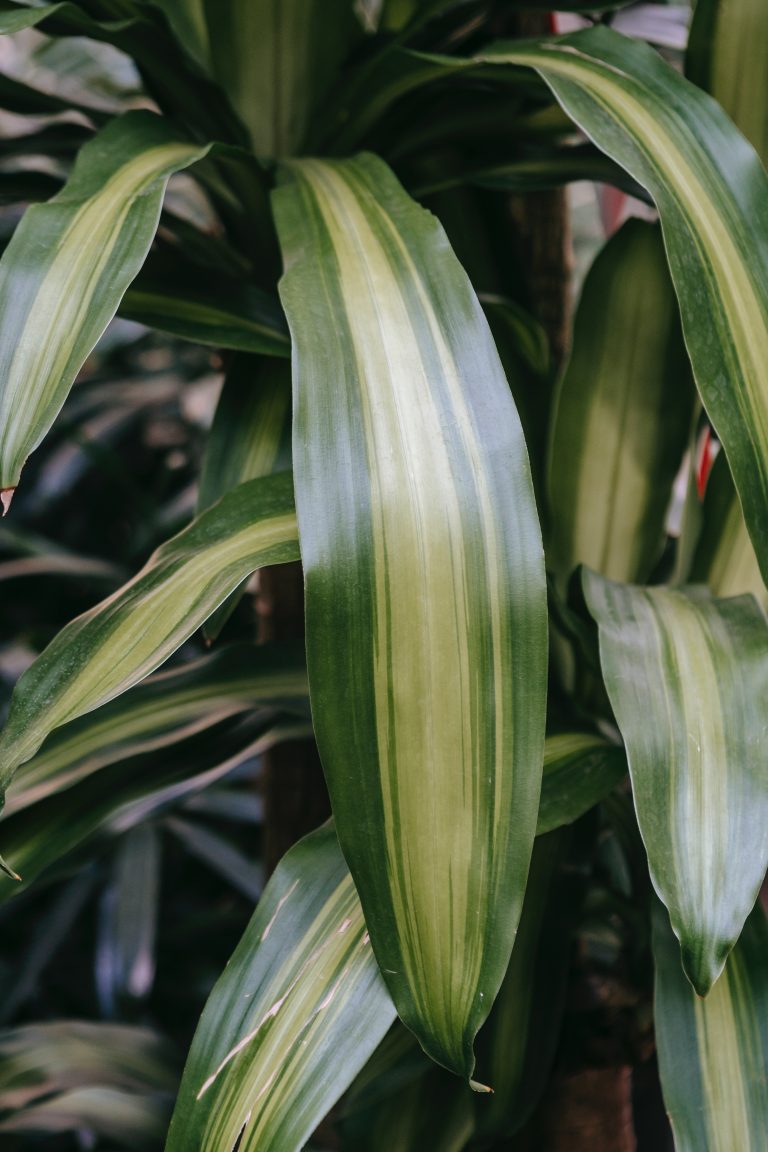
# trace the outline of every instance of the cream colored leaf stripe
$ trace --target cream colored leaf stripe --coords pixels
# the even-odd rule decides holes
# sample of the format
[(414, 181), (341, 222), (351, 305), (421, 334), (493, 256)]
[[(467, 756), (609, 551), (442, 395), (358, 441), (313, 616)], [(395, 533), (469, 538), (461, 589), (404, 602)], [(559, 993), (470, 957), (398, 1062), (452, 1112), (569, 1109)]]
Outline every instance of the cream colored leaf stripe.
[(527, 457), (514, 405), (480, 307), (436, 220), (411, 202), (381, 160), (367, 156), (343, 163), (293, 163), (274, 201), (286, 271), (280, 287), (294, 345), (294, 466), (306, 590), (308, 669), (319, 746), (331, 791), (338, 832), (361, 896), (376, 953), (401, 1015), (433, 1057), (466, 1076), (472, 1072), (472, 1038), (491, 1005), (508, 960), (525, 884), (540, 787), (546, 671), (546, 613), (541, 545)]
[(166, 1152), (185, 1152), (192, 1148), (228, 1152), (237, 1145), (241, 1152), (284, 1152), (299, 1149), (370, 1056), (394, 1020), (395, 1011), (372, 953), (359, 900), (332, 828), (325, 826), (296, 846), (279, 865), (244, 936), (208, 1001), (191, 1049), (169, 1133)]
[(697, 991), (704, 996), (715, 982), (756, 898), (768, 864), (768, 778), (764, 769), (768, 745), (764, 713), (768, 682), (768, 624), (752, 596), (717, 601), (705, 594), (618, 585), (585, 571), (584, 588), (588, 605), (599, 626), (600, 657), (608, 694), (626, 745), (635, 803), (654, 887), (670, 912), (672, 926), (681, 943), (683, 966)]
[(759, 902), (748, 919), (740, 938), (728, 958), (723, 974), (705, 1000), (696, 996), (680, 970), (678, 950), (665, 911), (659, 904), (655, 906), (653, 939), (656, 968), (655, 1016), (660, 1072), (664, 1097), (674, 1132), (676, 1152), (768, 1152), (768, 963), (768, 923)]
[(212, 726), (228, 716), (269, 704), (304, 715), (308, 704), (303, 652), (263, 645), (235, 645), (178, 668), (156, 674), (112, 703), (55, 731), (36, 755), (21, 765), (7, 794), (4, 818), (79, 781), (115, 761), (171, 744)]
[(651, 192), (659, 209), (670, 266), (680, 304), (686, 341), (701, 397), (726, 450), (765, 578), (768, 574), (768, 394), (763, 383), (768, 354), (768, 176), (753, 150), (711, 98), (682, 79), (649, 48), (601, 27), (538, 46), (497, 45), (482, 58), (488, 62), (528, 65), (538, 70), (567, 112), (596, 143)]
[(104, 704), (146, 677), (174, 652), (251, 572), (262, 565), (289, 561), (298, 557), (297, 533), (290, 474), (285, 473), (242, 484), (159, 549), (136, 577), (106, 600), (65, 627), (24, 674), (14, 690), (8, 721), (0, 737), (0, 786), (4, 792), (18, 765), (34, 754), (51, 730)]
[(81, 150), (71, 179), (53, 201), (28, 208), (0, 262), (0, 487), (5, 493), (16, 486), (25, 460), (47, 432), (62, 405), (79, 368), (114, 315), (122, 295), (141, 266), (153, 238), (168, 176), (203, 156), (210, 148), (179, 140), (161, 118), (146, 112), (133, 112), (112, 122)]

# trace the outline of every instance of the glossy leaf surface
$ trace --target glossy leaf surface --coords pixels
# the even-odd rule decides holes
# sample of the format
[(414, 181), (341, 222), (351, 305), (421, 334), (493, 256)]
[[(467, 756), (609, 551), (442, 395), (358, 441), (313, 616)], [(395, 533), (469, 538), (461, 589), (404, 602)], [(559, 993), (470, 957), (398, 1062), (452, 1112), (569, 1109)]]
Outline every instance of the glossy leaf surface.
[(438, 223), (409, 199), (382, 161), (366, 156), (347, 162), (299, 162), (288, 168), (273, 201), (286, 270), (280, 287), (294, 346), (294, 463), (306, 599), (308, 666), (314, 719), (340, 840), (358, 886), (376, 954), (401, 1016), (433, 1058), (468, 1077), (473, 1069), (472, 1040), (503, 978), (522, 901), (539, 797), (546, 684), (546, 605), (541, 545), (528, 461), (518, 419), (482, 310)]
[(717, 104), (664, 63), (655, 51), (601, 26), (537, 46), (501, 42), (483, 55), (482, 60), (532, 66), (542, 75), (566, 111), (593, 141), (650, 191), (659, 210), (670, 269), (680, 304), (685, 338), (699, 392), (728, 457), (764, 577), (768, 576), (768, 393), (762, 383), (768, 355), (768, 175), (754, 151)]
[(284, 562), (298, 557), (291, 474), (282, 474), (241, 485), (177, 536), (161, 546), (135, 578), (103, 602), (67, 625), (21, 677), (14, 692), (7, 722), (0, 738), (0, 783), (4, 792), (18, 765), (31, 757), (53, 729), (100, 706), (139, 682), (169, 657), (250, 573), (264, 564)]
[(185, 141), (158, 116), (136, 111), (114, 121), (82, 149), (70, 180), (52, 201), (29, 208), (0, 260), (0, 490), (14, 489), (26, 459), (52, 425), (81, 366), (116, 311), (122, 295), (143, 263), (156, 228), (168, 176), (200, 158), (208, 149)]
[(565, 580), (577, 564), (583, 562), (611, 579), (641, 581), (647, 578), (662, 549), (666, 516), (673, 485), (687, 442), (695, 398), (675, 298), (658, 227), (632, 218), (604, 246), (587, 275), (576, 316), (572, 352), (557, 394), (549, 451), (548, 486), (551, 524), (547, 563)]
[(297, 1152), (385, 1035), (396, 1014), (372, 953), (360, 904), (333, 829), (328, 824), (293, 847), (278, 866), (241, 941), (206, 1005), (189, 1054), (165, 1152), (186, 1152), (193, 1147), (218, 1152)]
[(728, 958), (723, 974), (705, 1000), (696, 996), (680, 968), (678, 949), (664, 908), (655, 903), (653, 942), (656, 971), (655, 1012), (660, 1074), (665, 1103), (673, 1127), (676, 1152), (730, 1152), (737, 1149), (762, 1152), (768, 1147), (768, 982), (768, 923), (759, 903), (748, 918), (740, 938)]
[(582, 581), (588, 606), (599, 627), (600, 658), (607, 691), (625, 742), (639, 826), (646, 847), (652, 883), (667, 908), (680, 943), (685, 972), (700, 995), (705, 995), (717, 979), (756, 898), (768, 864), (768, 781), (764, 767), (768, 741), (764, 719), (764, 703), (768, 689), (768, 623), (752, 597), (716, 600), (700, 589), (687, 592), (658, 587), (637, 588), (606, 581), (585, 570)]

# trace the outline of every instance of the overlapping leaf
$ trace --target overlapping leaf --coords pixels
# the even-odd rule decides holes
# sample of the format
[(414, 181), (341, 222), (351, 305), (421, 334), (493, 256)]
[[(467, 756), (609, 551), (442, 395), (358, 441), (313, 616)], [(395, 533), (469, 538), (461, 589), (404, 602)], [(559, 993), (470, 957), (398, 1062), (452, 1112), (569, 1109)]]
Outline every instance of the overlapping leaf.
[(768, 923), (759, 903), (748, 918), (740, 938), (728, 958), (723, 974), (705, 1000), (697, 997), (681, 971), (677, 946), (665, 910), (657, 902), (654, 907), (653, 944), (656, 970), (655, 1015), (660, 1074), (665, 1103), (673, 1128), (676, 1152), (764, 1152), (768, 1145), (768, 988)]
[(113, 762), (171, 745), (230, 716), (259, 707), (274, 707), (306, 715), (308, 704), (303, 652), (288, 645), (272, 646), (235, 645), (167, 672), (159, 673), (98, 710), (62, 726), (50, 735), (38, 753), (20, 767), (6, 796), (6, 816), (72, 786)]
[(380, 160), (367, 156), (346, 162), (292, 163), (273, 201), (287, 270), (280, 285), (294, 347), (294, 462), (306, 597), (308, 667), (316, 730), (342, 845), (361, 896), (374, 948), (401, 1015), (433, 1058), (468, 1077), (473, 1069), (472, 1041), (493, 1000), (507, 966), (525, 885), (540, 789), (546, 673), (546, 605), (541, 546), (528, 461), (516, 412), (480, 306), (438, 223), (409, 199)]
[(6, 494), (17, 485), (24, 462), (51, 426), (78, 371), (114, 313), (127, 286), (141, 267), (155, 232), (165, 185), (170, 174), (200, 158), (208, 149), (185, 141), (160, 118), (145, 112), (133, 112), (113, 122), (83, 148), (69, 182), (51, 202), (29, 208), (0, 261), (0, 487)]
[(602, 250), (588, 274), (576, 317), (571, 357), (560, 384), (551, 431), (548, 466), (550, 517), (548, 562), (563, 580), (580, 562), (615, 580), (646, 580), (663, 547), (665, 519), (675, 477), (686, 446), (693, 410), (694, 396), (677, 307), (658, 228), (635, 218), (627, 222)]
[(765, 69), (763, 48), (768, 37), (768, 7), (760, 0), (697, 0), (691, 26), (686, 61), (686, 72), (693, 82), (713, 95), (756, 149), (765, 164), (768, 159), (768, 74)]
[(27, 670), (16, 686), (7, 723), (0, 737), (0, 785), (4, 792), (18, 765), (33, 756), (51, 730), (90, 711), (127, 690), (157, 668), (251, 572), (262, 565), (295, 559), (298, 555), (291, 475), (282, 474), (243, 484), (161, 547), (134, 579), (102, 603), (69, 624)]
[(717, 600), (702, 592), (686, 592), (657, 587), (641, 589), (613, 583), (585, 570), (583, 582), (587, 604), (599, 627), (600, 657), (606, 686), (626, 747), (639, 825), (646, 848), (652, 882), (670, 913), (672, 925), (680, 941), (685, 971), (699, 994), (705, 995), (716, 981), (754, 903), (768, 865), (768, 782), (764, 763), (768, 748), (764, 712), (768, 681), (768, 623), (752, 597)]
[(212, 1152), (297, 1152), (379, 1043), (394, 1020), (394, 1010), (371, 949), (357, 894), (332, 828), (326, 825), (296, 845), (280, 863), (243, 937), (206, 1005), (191, 1049), (169, 1133), (166, 1152), (185, 1152), (194, 1147)]
[(650, 191), (659, 209), (670, 268), (680, 304), (686, 342), (701, 397), (726, 451), (764, 577), (768, 576), (768, 394), (763, 386), (764, 365), (768, 357), (768, 177), (757, 155), (714, 101), (682, 78), (650, 48), (601, 27), (537, 45), (500, 43), (482, 55), (483, 60), (534, 67), (542, 75), (566, 111), (596, 143)]
[(545, 743), (543, 779), (537, 826), (538, 836), (574, 822), (607, 795), (625, 777), (627, 766), (624, 750), (598, 736), (585, 733), (569, 732), (548, 736)]

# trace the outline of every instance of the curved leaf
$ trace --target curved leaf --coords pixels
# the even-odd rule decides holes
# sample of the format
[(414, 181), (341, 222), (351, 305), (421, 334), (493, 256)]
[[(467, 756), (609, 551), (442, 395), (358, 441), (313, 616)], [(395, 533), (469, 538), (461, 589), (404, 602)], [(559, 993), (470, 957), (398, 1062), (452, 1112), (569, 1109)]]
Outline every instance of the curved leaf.
[(686, 447), (695, 400), (677, 307), (658, 227), (633, 218), (602, 249), (586, 278), (576, 317), (571, 355), (559, 387), (551, 430), (548, 465), (550, 529), (547, 551), (548, 563), (563, 581), (580, 562), (615, 580), (645, 580), (659, 557), (664, 539), (665, 519), (674, 481)]
[(717, 979), (753, 905), (768, 865), (768, 778), (764, 769), (768, 738), (764, 714), (768, 685), (768, 623), (751, 596), (718, 601), (699, 591), (685, 592), (658, 587), (641, 589), (613, 583), (585, 570), (582, 579), (587, 604), (599, 627), (600, 657), (607, 691), (625, 742), (639, 826), (646, 848), (653, 885), (670, 912), (672, 926), (681, 943), (684, 970), (700, 995), (705, 995)]
[(156, 228), (165, 185), (170, 174), (198, 160), (209, 149), (183, 141), (162, 119), (147, 112), (133, 112), (113, 122), (82, 149), (70, 180), (52, 201), (29, 208), (0, 261), (0, 490), (14, 489), (28, 454), (38, 445), (60, 410), (79, 368), (114, 314), (125, 290), (143, 263)]
[(0, 737), (0, 788), (4, 792), (18, 765), (33, 756), (51, 730), (100, 706), (139, 682), (171, 655), (248, 575), (260, 566), (298, 558), (291, 475), (282, 474), (243, 484), (156, 551), (142, 571), (115, 594), (66, 626), (21, 677), (14, 692), (7, 723)]
[(685, 337), (700, 395), (727, 454), (764, 577), (768, 578), (768, 392), (763, 385), (765, 364), (768, 360), (768, 175), (754, 152), (716, 103), (666, 65), (655, 51), (601, 26), (543, 44), (500, 43), (490, 48), (480, 60), (534, 67), (550, 86), (565, 110), (598, 146), (618, 162), (651, 193), (659, 209), (670, 268), (680, 304)]
[(188, 1152), (192, 1148), (218, 1152), (294, 1152), (300, 1149), (384, 1036), (396, 1016), (371, 950), (360, 904), (333, 829), (326, 825), (291, 849), (278, 866), (241, 941), (209, 998), (192, 1044), (169, 1133), (165, 1152)]
[(290, 165), (273, 200), (286, 269), (280, 288), (294, 345), (294, 460), (302, 557), (305, 571), (308, 668), (316, 730), (340, 840), (361, 895), (377, 958), (403, 1019), (433, 1058), (467, 1077), (473, 1069), (472, 1040), (492, 1004), (507, 965), (524, 892), (540, 789), (546, 680), (546, 596), (540, 537), (527, 455), (513, 402), (479, 304), (437, 221), (409, 199), (382, 161), (367, 155), (347, 162), (303, 161)]
[(21, 765), (7, 793), (5, 817), (77, 783), (115, 761), (174, 744), (189, 735), (211, 727), (227, 717), (259, 707), (270, 706), (302, 715), (308, 714), (308, 694), (303, 651), (284, 644), (277, 649), (270, 645), (235, 645), (172, 670), (156, 674), (112, 702), (52, 732), (36, 755)]
[(693, 82), (713, 95), (756, 149), (765, 164), (768, 160), (768, 73), (765, 67), (764, 47), (768, 38), (768, 6), (761, 0), (697, 0), (691, 25), (685, 71)]
[(660, 1075), (665, 1103), (673, 1127), (676, 1152), (764, 1152), (768, 1147), (768, 969), (768, 924), (760, 904), (756, 905), (726, 963), (724, 973), (705, 1000), (696, 996), (681, 971), (676, 943), (664, 908), (655, 902), (653, 921), (653, 945), (656, 970), (655, 1015)]
[(119, 307), (119, 314), (123, 317), (186, 340), (217, 347), (273, 356), (290, 356), (290, 344), (283, 317), (276, 300), (255, 286), (206, 274), (205, 280), (198, 274), (198, 283), (191, 282), (186, 268), (177, 280), (153, 276), (152, 271), (141, 272), (125, 293)]

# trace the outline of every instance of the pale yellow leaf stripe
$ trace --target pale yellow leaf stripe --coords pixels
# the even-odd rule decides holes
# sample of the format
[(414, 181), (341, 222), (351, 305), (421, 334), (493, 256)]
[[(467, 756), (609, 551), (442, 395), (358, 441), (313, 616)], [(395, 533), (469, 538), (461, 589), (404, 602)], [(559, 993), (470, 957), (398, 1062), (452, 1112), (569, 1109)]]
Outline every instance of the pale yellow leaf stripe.
[[(31, 381), (46, 381), (44, 399), (52, 395), (66, 371), (72, 351), (72, 342), (84, 326), (99, 282), (109, 264), (134, 199), (166, 172), (186, 165), (200, 156), (201, 147), (188, 144), (170, 144), (150, 149), (134, 157), (110, 177), (96, 194), (86, 200), (68, 225), (41, 282), (17, 342), (4, 383), (0, 413), (0, 450), (4, 455), (16, 429), (33, 424), (35, 410), (41, 406), (41, 394), (29, 385)], [(41, 318), (45, 318), (45, 337), (41, 331)], [(42, 435), (29, 449), (36, 447)]]
[(754, 453), (762, 455), (761, 445), (768, 443), (768, 406), (763, 385), (765, 365), (768, 361), (768, 318), (744, 258), (734, 240), (728, 205), (704, 179), (705, 171), (692, 164), (680, 141), (672, 115), (659, 101), (651, 101), (632, 77), (568, 44), (543, 45), (530, 53), (525, 48), (487, 57), (490, 63), (507, 62), (535, 67), (548, 77), (565, 80), (588, 92), (609, 119), (623, 121), (648, 164), (657, 169), (691, 228), (691, 243), (696, 244), (702, 264), (711, 279), (715, 297), (719, 297), (732, 344), (727, 353), (733, 360), (732, 378), (741, 384), (733, 393), (742, 416), (742, 434), (751, 438)]
[[(437, 976), (428, 997), (439, 998), (446, 1018), (463, 1017), (468, 1007), (454, 1002), (473, 993), (483, 956), (478, 947), (467, 957), (463, 935), (453, 937), (453, 957), (446, 957), (442, 927), (448, 917), (461, 924), (467, 920), (469, 894), (464, 878), (467, 845), (485, 855), (488, 842), (475, 826), (478, 806), (473, 802), (470, 766), (480, 763), (479, 729), (466, 705), (473, 673), (468, 645), (470, 622), (461, 511), (438, 406), (406, 299), (393, 280), (391, 260), (380, 239), (382, 231), (408, 271), (431, 331), (465, 457), (471, 462), (486, 538), (494, 683), (496, 811), (500, 808), (503, 773), (512, 771), (505, 758), (501, 615), (495, 514), (485, 479), (485, 469), (453, 358), (411, 256), (388, 215), (371, 201), (364, 206), (349, 183), (330, 166), (303, 162), (301, 171), (311, 182), (338, 261), (338, 276), (361, 380), (376, 381), (384, 362), (391, 389), (360, 389), (370, 472), (375, 582), (376, 634), (374, 679), (379, 752), (381, 772), (388, 868), (394, 880), (395, 900), (403, 913), (406, 974), (417, 1000), (425, 1000), (422, 976), (425, 964)], [(449, 873), (437, 884), (434, 866), (435, 839), (448, 842)], [(425, 725), (421, 702), (442, 696), (440, 725)], [(397, 777), (393, 766), (408, 762), (420, 765), (419, 773)], [(459, 654), (458, 675), (446, 683), (445, 670)], [(469, 973), (464, 985), (458, 989), (451, 975), (457, 968)], [(404, 585), (410, 588), (408, 600), (393, 602)], [(419, 579), (423, 596), (415, 596), (413, 579)], [(418, 611), (404, 612), (404, 603), (416, 604)], [(408, 491), (402, 492), (402, 476), (408, 476)]]

